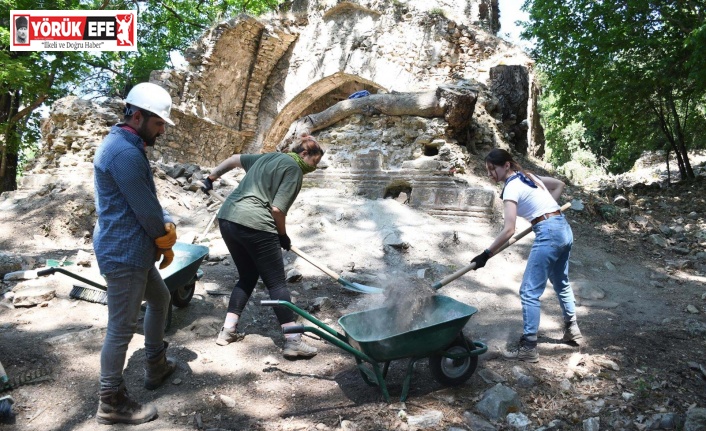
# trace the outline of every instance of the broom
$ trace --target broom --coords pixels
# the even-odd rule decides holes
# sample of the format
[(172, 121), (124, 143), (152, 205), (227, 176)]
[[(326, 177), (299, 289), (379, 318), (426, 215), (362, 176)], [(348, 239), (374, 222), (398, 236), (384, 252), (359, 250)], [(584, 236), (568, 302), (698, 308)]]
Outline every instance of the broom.
[(74, 285), (72, 290), (69, 295), (71, 298), (107, 305), (107, 287), (77, 275), (62, 268), (49, 268), (47, 269), (38, 271), (36, 275), (41, 276), (50, 275), (59, 272), (76, 279), (93, 287)]

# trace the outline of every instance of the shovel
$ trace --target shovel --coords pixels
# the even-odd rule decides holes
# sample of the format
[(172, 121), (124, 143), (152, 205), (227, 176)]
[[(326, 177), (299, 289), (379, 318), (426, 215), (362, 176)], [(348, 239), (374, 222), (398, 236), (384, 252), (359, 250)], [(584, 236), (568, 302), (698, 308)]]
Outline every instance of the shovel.
[(319, 262), (296, 247), (292, 245), (290, 250), (332, 278), (339, 283), (345, 288), (352, 291), (371, 294), (383, 293), (385, 289), (365, 285), (348, 281), (331, 270)]
[[(381, 293), (385, 290), (376, 287), (368, 286), (348, 281), (320, 263), (313, 258), (294, 246), (291, 246), (290, 250), (299, 256), (331, 277), (342, 285), (346, 289), (362, 293)], [(207, 192), (213, 197), (217, 199), (222, 203), (226, 200), (212, 189)]]
[[(471, 270), (475, 269), (476, 263), (473, 262), (432, 285), (432, 289), (437, 290)], [(520, 233), (509, 240), (495, 252), (494, 256), (498, 254), (508, 247), (512, 245), (532, 231), (532, 225)], [(571, 203), (565, 203), (559, 210), (563, 212), (571, 207)]]

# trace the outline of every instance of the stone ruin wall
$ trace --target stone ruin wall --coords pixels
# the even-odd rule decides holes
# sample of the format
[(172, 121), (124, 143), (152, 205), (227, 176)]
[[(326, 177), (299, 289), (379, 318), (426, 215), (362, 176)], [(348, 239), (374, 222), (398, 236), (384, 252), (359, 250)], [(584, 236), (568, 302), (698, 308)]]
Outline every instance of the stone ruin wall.
[(465, 173), (470, 163), (470, 155), (466, 148), (445, 138), (447, 125), (442, 118), (398, 117), (354, 115), (338, 123), (337, 127), (324, 130), (317, 137), (328, 150), (323, 168), (306, 176), (306, 182), (312, 185), (343, 190), (372, 199), (393, 198), (411, 206), (440, 217), (475, 216), (485, 216), (493, 204), (496, 195), (490, 190), (472, 184), (456, 175)]
[[(151, 80), (167, 88), (175, 101), (172, 116), (175, 123), (148, 156), (166, 163), (185, 162), (212, 167), (233, 153), (273, 151), (292, 122), (306, 114), (320, 111), (362, 88), (374, 93), (422, 91), (461, 81), (478, 89), (479, 95), (467, 142), (460, 143), (448, 136), (445, 120), (414, 117), (353, 116), (315, 134), (327, 149), (326, 168), (306, 177), (310, 184), (346, 187), (371, 198), (388, 197), (406, 193), (410, 204), (436, 214), (474, 215), (492, 208), (493, 192), (474, 184), (474, 177), (463, 177), (471, 152), (479, 153), (495, 146), (513, 146), (513, 140), (527, 135), (527, 99), (521, 95), (518, 103), (514, 93), (529, 94), (528, 88), (493, 95), (494, 80), (514, 81), (526, 87), (531, 78), (531, 62), (521, 52), (483, 30), (466, 12), (481, 4), (498, 7), (495, 2), (424, 2), (412, 0), (391, 2), (338, 2), (329, 7), (322, 2), (307, 5), (307, 9), (262, 19), (240, 16), (216, 26), (184, 54), (189, 64), (184, 70), (152, 72)], [(33, 174), (42, 174), (79, 157), (86, 169), (101, 138), (119, 118), (121, 102), (113, 100), (98, 108), (84, 106), (87, 102), (69, 99), (52, 108), (61, 112), (76, 108), (75, 117), (82, 119), (84, 110), (100, 112), (104, 119), (86, 128), (86, 119), (76, 120), (54, 113), (44, 126), (46, 149), (34, 165)], [(93, 139), (72, 136), (93, 132)]]
[[(168, 88), (174, 97), (176, 109), (192, 119), (190, 129), (199, 121), (229, 128), (234, 132), (224, 151), (237, 152), (273, 151), (290, 125), (296, 119), (331, 105), (356, 90), (367, 89), (372, 92), (399, 92), (422, 91), (463, 79), (489, 84), (491, 69), (504, 64), (517, 64), (524, 69), (528, 82), (530, 61), (522, 53), (475, 25), (483, 21), (476, 15), (464, 15), (479, 10), (481, 4), (497, 8), (496, 2), (400, 2), (361, 2), (339, 2), (330, 7), (323, 2), (306, 2), (308, 11), (299, 10), (263, 19), (241, 16), (218, 25), (184, 54), (190, 64), (185, 70), (153, 73), (152, 80)], [(184, 153), (176, 154), (176, 149), (190, 148), (200, 137), (177, 125), (168, 135), (169, 147), (154, 155), (169, 161), (179, 161)], [(220, 158), (213, 151), (224, 142), (207, 142), (208, 152), (190, 150), (193, 158), (216, 164)], [(472, 144), (488, 143), (488, 136), (495, 142), (491, 128), (479, 123)], [(511, 115), (503, 113), (500, 117), (501, 126)], [(489, 104), (503, 107), (501, 101), (495, 100)], [(504, 131), (500, 129), (500, 141), (504, 140)], [(486, 92), (488, 99), (494, 98), (491, 92)]]

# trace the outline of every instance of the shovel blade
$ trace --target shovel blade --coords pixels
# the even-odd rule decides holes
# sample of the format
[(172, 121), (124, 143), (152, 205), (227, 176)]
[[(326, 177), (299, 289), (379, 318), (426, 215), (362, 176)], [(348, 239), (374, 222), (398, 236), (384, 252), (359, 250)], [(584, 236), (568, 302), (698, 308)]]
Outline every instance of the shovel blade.
[(369, 294), (379, 294), (384, 292), (384, 289), (379, 288), (365, 285), (358, 283), (351, 282), (341, 277), (339, 277), (337, 281), (345, 288), (352, 291)]

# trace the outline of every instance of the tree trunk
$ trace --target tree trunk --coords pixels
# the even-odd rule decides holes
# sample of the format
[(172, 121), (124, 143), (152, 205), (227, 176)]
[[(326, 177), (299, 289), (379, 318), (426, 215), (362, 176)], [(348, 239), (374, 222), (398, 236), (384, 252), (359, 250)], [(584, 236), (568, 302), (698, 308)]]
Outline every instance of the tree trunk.
[(286, 151), (296, 137), (322, 129), (355, 114), (369, 115), (387, 115), (394, 116), (409, 115), (425, 117), (444, 117), (455, 134), (460, 134), (466, 131), (470, 123), (479, 91), (473, 87), (463, 86), (440, 86), (436, 90), (419, 93), (405, 93), (377, 94), (355, 99), (349, 99), (341, 101), (319, 113), (311, 114), (297, 120), (291, 125), (285, 138), (277, 146), (277, 151)]
[(17, 122), (13, 121), (19, 109), (19, 91), (3, 93), (0, 97), (0, 123), (5, 123), (5, 130), (2, 131), (2, 153), (0, 157), (0, 192), (16, 190), (18, 186), (16, 182), (19, 150), (19, 139), (16, 132), (17, 128)]
[(695, 178), (694, 173), (689, 161), (687, 148), (686, 150), (684, 133), (680, 122), (678, 113), (673, 98), (668, 98), (668, 104), (673, 120), (674, 125), (673, 126), (676, 143), (675, 154), (676, 152), (680, 165), (680, 171), (682, 174), (681, 180), (687, 178), (691, 179)]
[(671, 174), (669, 160), (669, 156), (670, 152), (668, 147), (665, 152), (666, 157), (665, 158), (666, 165), (667, 171), (667, 182), (668, 186), (671, 186)]
[(19, 156), (15, 153), (8, 153), (4, 155), (4, 161), (6, 165), (6, 175), (1, 178), (2, 183), (0, 183), (0, 192), (8, 191), (12, 191), (17, 189), (17, 182), (16, 180), (17, 176), (18, 162)]
[(680, 173), (680, 178), (686, 178), (687, 173), (684, 164), (683, 159), (676, 142), (671, 135), (668, 135), (668, 139), (671, 147), (674, 151)]
[[(680, 173), (681, 178), (687, 178), (687, 172), (683, 157), (686, 155), (688, 162), (688, 154), (683, 154), (680, 149), (675, 136), (674, 127), (670, 120), (670, 115), (665, 112), (665, 108), (671, 105), (669, 97), (661, 97), (659, 103), (652, 106), (653, 111), (659, 123), (660, 128), (669, 143), (675, 154)], [(669, 108), (670, 114), (676, 114), (676, 112)]]
[[(0, 124), (4, 124), (1, 161), (0, 162), (0, 192), (17, 190), (16, 178), (21, 144), (21, 136), (23, 127), (19, 127), (21, 121), (46, 101), (55, 79), (57, 70), (62, 64), (64, 56), (63, 52), (56, 52), (55, 58), (51, 64), (51, 69), (46, 78), (45, 90), (37, 94), (28, 94), (18, 89), (6, 90), (0, 97)], [(28, 97), (34, 97), (30, 104), (26, 102)], [(21, 96), (25, 96), (25, 100), (21, 102)]]

